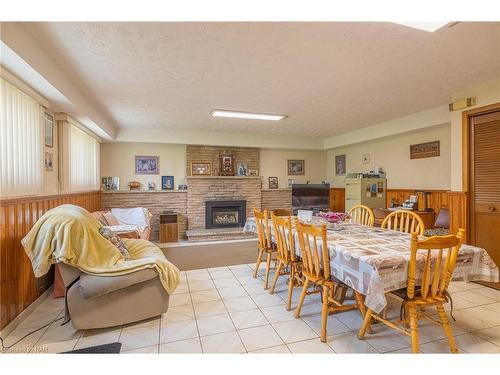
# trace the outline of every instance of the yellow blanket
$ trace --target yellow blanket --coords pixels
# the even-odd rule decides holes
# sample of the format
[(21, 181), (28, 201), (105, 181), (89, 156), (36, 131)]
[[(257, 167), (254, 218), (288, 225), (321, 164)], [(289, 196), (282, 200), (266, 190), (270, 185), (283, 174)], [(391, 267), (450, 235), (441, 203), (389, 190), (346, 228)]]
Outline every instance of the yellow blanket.
[(26, 252), (32, 263), (32, 267), (36, 277), (40, 277), (47, 273), (51, 264), (61, 262), (75, 267), (88, 274), (103, 276), (113, 276), (131, 273), (141, 269), (154, 268), (158, 273), (163, 286), (170, 295), (179, 284), (180, 276), (179, 271), (176, 266), (168, 262), (161, 250), (149, 241), (143, 240), (128, 239), (124, 240), (130, 254), (130, 260), (125, 260), (118, 249), (108, 240), (99, 233), (100, 224), (91, 214), (81, 207), (70, 205), (61, 205), (47, 212), (38, 220), (30, 231), (21, 241)]

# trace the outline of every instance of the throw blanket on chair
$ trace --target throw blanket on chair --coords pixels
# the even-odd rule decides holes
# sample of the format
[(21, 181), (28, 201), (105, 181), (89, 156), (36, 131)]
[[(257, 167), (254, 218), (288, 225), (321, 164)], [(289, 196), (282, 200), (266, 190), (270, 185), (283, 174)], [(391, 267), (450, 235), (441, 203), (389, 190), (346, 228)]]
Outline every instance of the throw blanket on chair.
[(179, 269), (167, 260), (161, 250), (151, 242), (140, 239), (124, 239), (130, 255), (130, 260), (125, 260), (118, 249), (98, 232), (101, 225), (91, 214), (81, 207), (70, 205), (61, 205), (45, 213), (35, 224), (28, 234), (23, 238), (21, 242), (31, 262), (35, 276), (40, 277), (47, 273), (53, 263), (61, 262), (75, 267), (88, 274), (103, 276), (113, 276), (131, 273), (142, 269), (153, 268), (158, 272), (162, 285), (169, 294), (173, 292), (179, 283), (180, 277)]
[(149, 226), (149, 212), (146, 208), (138, 207), (136, 208), (112, 208), (111, 211), (112, 215), (118, 220), (120, 224), (127, 225), (133, 225), (138, 227), (142, 230)]

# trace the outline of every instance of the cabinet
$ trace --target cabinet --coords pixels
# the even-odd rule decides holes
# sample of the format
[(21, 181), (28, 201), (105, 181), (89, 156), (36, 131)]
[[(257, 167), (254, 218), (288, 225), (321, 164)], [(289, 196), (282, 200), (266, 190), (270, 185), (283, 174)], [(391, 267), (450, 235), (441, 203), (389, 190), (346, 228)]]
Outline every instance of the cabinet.
[(177, 214), (173, 213), (169, 213), (167, 214), (160, 214), (160, 227), (159, 231), (160, 237), (160, 243), (178, 242), (178, 218)]
[(380, 207), (385, 208), (386, 204), (386, 178), (345, 178), (345, 211), (348, 212), (353, 206), (361, 204), (371, 208), (378, 208)]

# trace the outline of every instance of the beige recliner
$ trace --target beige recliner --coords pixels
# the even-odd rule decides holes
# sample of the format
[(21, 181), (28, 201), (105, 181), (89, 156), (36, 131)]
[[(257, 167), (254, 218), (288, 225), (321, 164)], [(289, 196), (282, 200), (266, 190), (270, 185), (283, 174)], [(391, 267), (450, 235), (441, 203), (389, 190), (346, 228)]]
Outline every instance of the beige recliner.
[(162, 285), (157, 272), (153, 269), (140, 270), (126, 275), (114, 276), (97, 276), (86, 274), (74, 267), (59, 262), (60, 271), (66, 290), (66, 322), (70, 320), (75, 329), (89, 329), (111, 327), (135, 322), (163, 314), (167, 311), (169, 303), (169, 296)]

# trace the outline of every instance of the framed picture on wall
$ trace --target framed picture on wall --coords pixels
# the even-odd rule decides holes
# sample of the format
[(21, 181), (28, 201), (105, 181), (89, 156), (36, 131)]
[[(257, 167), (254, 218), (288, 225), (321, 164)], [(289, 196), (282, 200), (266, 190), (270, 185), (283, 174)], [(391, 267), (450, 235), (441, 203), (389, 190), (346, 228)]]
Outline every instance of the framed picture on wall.
[(201, 175), (206, 175), (210, 176), (212, 173), (212, 163), (210, 162), (191, 162), (190, 167), (190, 171), (192, 176)]
[(247, 176), (248, 174), (248, 167), (246, 163), (237, 163), (237, 175), (240, 176)]
[(162, 190), (173, 190), (174, 188), (174, 176), (162, 176)]
[(268, 179), (269, 189), (278, 189), (279, 184), (278, 183), (278, 177), (269, 177)]
[(150, 175), (159, 174), (159, 156), (135, 156), (135, 174), (141, 175), (139, 174)]
[(45, 152), (45, 156), (44, 160), (45, 170), (48, 171), (53, 171), (53, 153), (49, 152)]
[(335, 156), (335, 174), (338, 175), (345, 175), (346, 173), (346, 156), (345, 154), (343, 155), (339, 155)]
[(288, 175), (304, 175), (305, 173), (305, 161), (303, 160), (288, 160)]
[(44, 124), (45, 142), (45, 146), (48, 147), (52, 148), (53, 146), (54, 130), (53, 118), (50, 114), (44, 113)]

